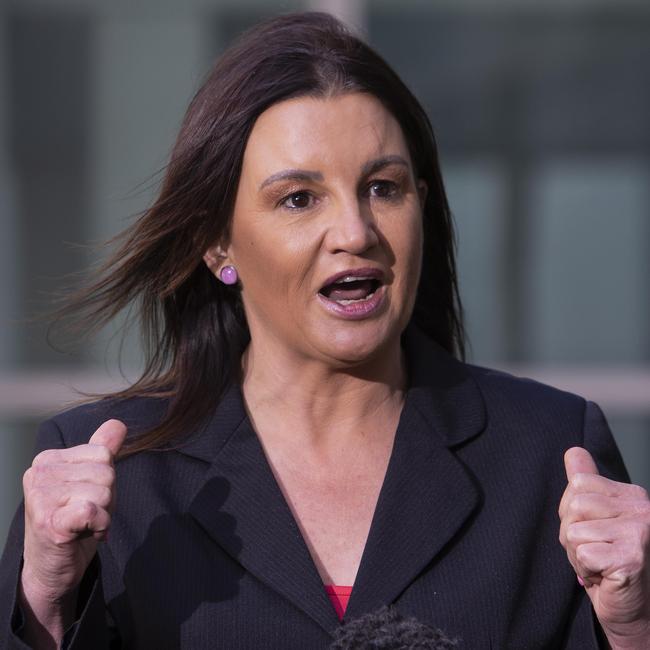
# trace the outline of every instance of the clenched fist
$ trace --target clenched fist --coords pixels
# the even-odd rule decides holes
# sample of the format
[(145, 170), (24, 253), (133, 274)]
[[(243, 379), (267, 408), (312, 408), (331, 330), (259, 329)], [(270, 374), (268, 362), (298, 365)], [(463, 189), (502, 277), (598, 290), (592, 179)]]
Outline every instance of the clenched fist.
[(96, 552), (98, 542), (106, 537), (115, 505), (115, 473), (113, 461), (124, 441), (127, 427), (119, 420), (108, 420), (97, 429), (87, 444), (64, 449), (45, 450), (37, 456), (23, 478), (25, 509), (24, 561), (21, 582), (21, 594), (24, 606), (27, 610), (27, 622), (40, 629), (39, 639), (50, 637), (52, 641), (59, 642), (76, 599), (76, 589)]
[(597, 468), (589, 452), (581, 448), (572, 448), (565, 453), (565, 462), (568, 484), (560, 504), (560, 540), (579, 579), (586, 589), (596, 614), (607, 636), (612, 648), (635, 648), (650, 649), (650, 500), (646, 491), (641, 487), (613, 481), (599, 475)]

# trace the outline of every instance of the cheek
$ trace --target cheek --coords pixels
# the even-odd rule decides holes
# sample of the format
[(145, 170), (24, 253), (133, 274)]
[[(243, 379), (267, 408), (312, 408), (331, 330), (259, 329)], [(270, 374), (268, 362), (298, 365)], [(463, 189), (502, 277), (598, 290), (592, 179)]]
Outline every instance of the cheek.
[(253, 228), (241, 227), (233, 230), (231, 244), (232, 257), (242, 282), (242, 298), (259, 304), (266, 303), (272, 308), (280, 302), (285, 304), (293, 298), (308, 278), (312, 258), (306, 237), (301, 232), (288, 232), (286, 228), (259, 227)]
[(402, 220), (400, 227), (395, 229), (393, 240), (393, 251), (395, 258), (396, 268), (399, 269), (402, 281), (410, 286), (419, 279), (423, 249), (423, 241), (422, 220), (421, 216), (418, 212), (406, 220)]
[(414, 249), (414, 268), (415, 282), (418, 283), (421, 275), (423, 257), (424, 253), (424, 239), (421, 221), (418, 230), (418, 234), (416, 242)]
[[(423, 236), (421, 219), (419, 216), (417, 221), (413, 223), (408, 233), (407, 241), (404, 248), (405, 252), (405, 258), (402, 277), (403, 281), (399, 291), (400, 297), (399, 302), (401, 315), (406, 318), (410, 318), (414, 308), (417, 296), (417, 291), (420, 279), (421, 273), (423, 254)], [(407, 325), (404, 321), (403, 326)]]

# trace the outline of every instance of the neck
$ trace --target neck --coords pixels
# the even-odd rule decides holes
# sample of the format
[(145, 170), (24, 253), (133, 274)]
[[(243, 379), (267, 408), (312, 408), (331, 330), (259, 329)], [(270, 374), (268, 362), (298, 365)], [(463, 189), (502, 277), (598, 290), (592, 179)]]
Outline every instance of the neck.
[(397, 340), (367, 362), (348, 368), (335, 367), (325, 362), (269, 352), (268, 345), (261, 349), (251, 343), (244, 356), (243, 367), (243, 391), (247, 407), (258, 432), (278, 440), (300, 440), (300, 444), (325, 449), (344, 441), (349, 442), (351, 436), (365, 437), (377, 428), (377, 423), (388, 424), (388, 429), (394, 430), (402, 407), (407, 380), (405, 366), (399, 340)]

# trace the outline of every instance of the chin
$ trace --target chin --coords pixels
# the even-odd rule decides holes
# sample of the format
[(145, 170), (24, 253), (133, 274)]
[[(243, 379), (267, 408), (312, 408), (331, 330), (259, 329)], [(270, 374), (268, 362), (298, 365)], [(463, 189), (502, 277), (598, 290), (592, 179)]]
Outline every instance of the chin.
[(373, 361), (383, 354), (395, 343), (399, 345), (401, 330), (396, 327), (390, 328), (375, 325), (370, 327), (344, 327), (339, 329), (335, 328), (325, 334), (321, 349), (325, 352), (326, 356), (338, 362), (341, 367), (354, 367)]

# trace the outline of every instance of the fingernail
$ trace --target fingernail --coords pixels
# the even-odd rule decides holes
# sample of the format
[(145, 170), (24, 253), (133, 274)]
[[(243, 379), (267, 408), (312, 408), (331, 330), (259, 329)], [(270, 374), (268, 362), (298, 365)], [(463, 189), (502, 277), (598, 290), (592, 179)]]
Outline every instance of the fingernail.
[(577, 578), (579, 584), (584, 587), (585, 585), (585, 583), (581, 576), (578, 575)]

